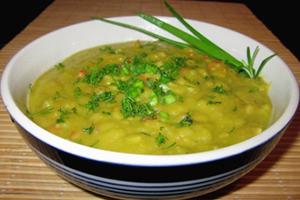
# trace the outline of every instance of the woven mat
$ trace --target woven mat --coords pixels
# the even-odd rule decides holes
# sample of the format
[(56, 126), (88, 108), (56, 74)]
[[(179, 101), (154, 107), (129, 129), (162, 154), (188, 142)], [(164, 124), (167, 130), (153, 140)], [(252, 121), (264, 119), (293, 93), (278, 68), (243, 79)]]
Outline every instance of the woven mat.
[[(42, 162), (27, 146), (11, 122), (0, 97), (0, 199), (6, 200), (45, 199), (68, 199), (77, 200), (108, 199), (93, 195), (70, 184), (59, 177)], [(278, 145), (268, 157), (252, 171), (245, 176), (229, 186), (201, 198), (202, 199), (300, 199), (300, 138), (299, 134), (300, 112), (299, 109), (295, 118)], [(0, 51), (0, 75), (5, 65), (12, 56), (25, 45), (38, 37), (55, 29), (68, 25), (88, 20), (93, 16), (110, 16), (133, 15), (141, 10), (154, 15), (170, 15), (164, 7), (161, 1), (155, 0), (129, 0), (125, 1), (119, 0), (100, 1), (94, 0), (87, 1), (75, 0), (60, 0), (53, 3), (39, 16), (7, 45)], [(300, 81), (300, 63), (281, 43), (253, 14), (244, 4), (192, 1), (171, 1), (178, 11), (186, 17), (201, 20), (230, 28), (245, 34), (263, 43), (278, 53), (292, 69), (296, 76)]]

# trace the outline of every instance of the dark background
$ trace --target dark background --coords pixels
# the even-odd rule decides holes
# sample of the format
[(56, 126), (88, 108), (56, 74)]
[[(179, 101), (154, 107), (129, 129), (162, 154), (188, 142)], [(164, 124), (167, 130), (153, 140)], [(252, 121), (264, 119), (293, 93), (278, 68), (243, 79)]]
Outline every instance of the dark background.
[[(225, 2), (235, 2), (244, 3), (281, 41), (299, 60), (300, 55), (299, 48), (300, 43), (298, 37), (300, 37), (299, 28), (300, 21), (299, 9), (297, 9), (296, 0), (259, 0), (219, 0)], [(49, 5), (54, 1), (52, 0), (16, 0), (4, 1), (6, 0), (0, 2), (1, 16), (0, 47), (1, 48), (8, 42), (45, 9)]]

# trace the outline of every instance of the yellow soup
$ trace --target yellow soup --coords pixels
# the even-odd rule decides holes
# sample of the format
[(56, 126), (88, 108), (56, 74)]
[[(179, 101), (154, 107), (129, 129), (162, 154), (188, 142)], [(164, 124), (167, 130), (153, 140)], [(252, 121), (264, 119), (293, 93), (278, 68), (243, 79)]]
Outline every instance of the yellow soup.
[(79, 52), (56, 65), (36, 80), (29, 90), (28, 115), (36, 123), (47, 130), (59, 136), (83, 145), (106, 150), (143, 154), (182, 154), (212, 150), (238, 143), (259, 134), (267, 127), (272, 110), (271, 102), (268, 96), (268, 86), (262, 78), (251, 79), (231, 69), (228, 65), (188, 48), (182, 49), (160, 42), (148, 42), (135, 41), (125, 43), (101, 46)]

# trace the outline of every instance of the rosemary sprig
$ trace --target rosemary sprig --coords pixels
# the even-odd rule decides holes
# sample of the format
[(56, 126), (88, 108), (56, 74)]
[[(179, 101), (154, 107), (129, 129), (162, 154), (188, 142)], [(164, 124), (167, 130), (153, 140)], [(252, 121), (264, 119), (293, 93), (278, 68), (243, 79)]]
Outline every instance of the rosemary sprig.
[(273, 54), (264, 59), (259, 66), (257, 70), (255, 70), (254, 65), (254, 63), (259, 51), (259, 47), (257, 46), (254, 51), (252, 55), (251, 54), (250, 46), (249, 48), (248, 46), (246, 51), (247, 53), (247, 64), (243, 59), (243, 64), (242, 68), (244, 72), (246, 72), (249, 77), (252, 78), (257, 78), (264, 67), (269, 60), (273, 58), (276, 54)]
[(119, 22), (114, 21), (99, 17), (94, 17), (94, 19), (100, 20), (109, 23), (141, 32), (155, 38), (181, 48), (193, 48), (201, 52), (203, 52), (212, 57), (225, 62), (229, 64), (232, 68), (238, 72), (244, 72), (251, 78), (257, 78), (268, 61), (276, 55), (276, 54), (271, 55), (264, 59), (259, 66), (257, 70), (255, 69), (254, 64), (256, 58), (259, 51), (259, 49), (257, 46), (252, 55), (249, 47), (247, 47), (247, 64), (244, 60), (240, 61), (229, 53), (211, 41), (202, 34), (195, 29), (178, 13), (175, 10), (166, 0), (164, 0), (165, 5), (173, 15), (175, 17), (194, 35), (192, 35), (184, 31), (153, 16), (142, 13), (138, 14), (138, 16), (160, 28), (166, 31), (180, 39), (186, 43), (176, 41), (168, 38), (135, 26)]

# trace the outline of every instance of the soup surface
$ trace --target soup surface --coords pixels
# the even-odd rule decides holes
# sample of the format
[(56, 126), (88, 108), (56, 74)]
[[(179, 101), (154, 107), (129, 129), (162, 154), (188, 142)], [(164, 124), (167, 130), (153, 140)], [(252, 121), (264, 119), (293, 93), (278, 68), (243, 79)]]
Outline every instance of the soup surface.
[(182, 49), (160, 42), (135, 41), (131, 42), (101, 46), (79, 52), (59, 63), (36, 80), (34, 84), (30, 86), (28, 98), (28, 116), (39, 125), (49, 131), (59, 136), (81, 144), (96, 148), (114, 151), (142, 154), (182, 154), (212, 150), (220, 148), (240, 142), (259, 134), (268, 124), (272, 109), (271, 101), (268, 96), (268, 86), (262, 78), (251, 79), (233, 70), (224, 63), (199, 53), (192, 49)]

